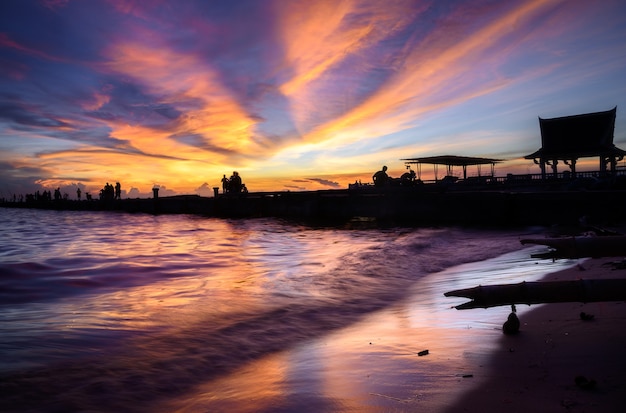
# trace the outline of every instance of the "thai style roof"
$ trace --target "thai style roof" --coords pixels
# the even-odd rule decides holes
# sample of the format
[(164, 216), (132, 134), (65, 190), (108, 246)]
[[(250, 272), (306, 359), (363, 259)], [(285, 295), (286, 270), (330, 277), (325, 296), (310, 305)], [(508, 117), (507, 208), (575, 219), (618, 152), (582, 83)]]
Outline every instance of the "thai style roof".
[(616, 107), (608, 111), (547, 119), (539, 118), (542, 147), (535, 152), (524, 157), (526, 159), (576, 159), (582, 157), (607, 156), (626, 156), (626, 151), (618, 148), (613, 144), (616, 111)]

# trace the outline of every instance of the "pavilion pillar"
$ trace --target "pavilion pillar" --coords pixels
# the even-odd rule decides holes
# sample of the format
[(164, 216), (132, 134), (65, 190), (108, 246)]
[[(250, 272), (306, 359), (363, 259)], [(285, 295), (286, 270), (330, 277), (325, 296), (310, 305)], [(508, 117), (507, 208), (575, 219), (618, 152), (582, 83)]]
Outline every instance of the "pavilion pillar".
[(558, 160), (556, 159), (554, 159), (550, 161), (545, 162), (547, 163), (547, 165), (551, 166), (554, 179), (555, 178), (557, 178), (558, 174), (558, 170), (557, 166), (558, 164)]
[(608, 155), (610, 156), (601, 155), (601, 162), (600, 169), (602, 174), (606, 174), (609, 170), (611, 174), (615, 174), (617, 169), (617, 165), (618, 159), (614, 156)]
[(608, 159), (603, 155), (604, 154), (600, 155), (600, 171), (602, 175), (605, 175), (607, 170), (607, 165)]
[(610, 159), (610, 169), (612, 174), (615, 175), (617, 168), (617, 160), (615, 156), (611, 156)]
[(558, 170), (557, 166), (558, 164), (558, 160), (554, 158), (552, 166), (553, 173), (553, 177), (556, 179), (558, 176)]
[(546, 178), (546, 164), (547, 162), (543, 157), (539, 159), (539, 161), (536, 159), (534, 159), (534, 163), (540, 165), (541, 175), (542, 180), (545, 180)]
[(565, 164), (569, 166), (571, 172), (572, 178), (576, 178), (576, 166), (577, 160), (578, 159), (574, 158), (570, 160), (564, 160)]

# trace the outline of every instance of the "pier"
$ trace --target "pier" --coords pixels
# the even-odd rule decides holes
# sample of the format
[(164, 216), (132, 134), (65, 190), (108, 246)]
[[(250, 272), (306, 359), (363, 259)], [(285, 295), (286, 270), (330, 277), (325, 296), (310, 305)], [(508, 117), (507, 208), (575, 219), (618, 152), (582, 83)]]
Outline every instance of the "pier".
[(458, 182), (451, 184), (424, 184), (419, 186), (378, 188), (368, 186), (346, 189), (293, 192), (287, 191), (222, 194), (212, 197), (194, 195), (101, 201), (97, 200), (62, 200), (23, 202), (2, 202), (0, 206), (4, 207), (86, 211), (116, 211), (132, 213), (167, 214), (191, 214), (220, 218), (258, 218), (269, 217), (308, 221), (336, 223), (365, 220), (411, 225), (477, 225), (502, 226), (576, 224), (583, 218), (604, 223), (623, 222), (626, 202), (626, 177), (608, 188), (590, 189), (584, 188), (572, 189), (574, 181), (542, 181), (531, 186), (529, 181), (516, 177), (507, 184)]

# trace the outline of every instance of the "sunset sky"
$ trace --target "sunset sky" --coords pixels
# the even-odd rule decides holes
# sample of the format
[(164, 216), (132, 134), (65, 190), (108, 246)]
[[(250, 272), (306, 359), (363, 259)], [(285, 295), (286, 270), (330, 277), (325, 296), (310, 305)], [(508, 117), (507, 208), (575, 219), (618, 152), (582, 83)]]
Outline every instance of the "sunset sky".
[(162, 188), (161, 194), (210, 194), (223, 175), (238, 170), (250, 191), (344, 188), (356, 180), (371, 182), (371, 175), (385, 163), (393, 177), (405, 172), (403, 158), (442, 155), (482, 156), (507, 160), (496, 167), (496, 173), (539, 173), (539, 167), (522, 157), (540, 148), (539, 117), (547, 118), (617, 109), (615, 144), (626, 150), (626, 3), (622, 0), (449, 1), (395, 0), (151, 0), (4, 0), (0, 2), (0, 197), (61, 187), (68, 192), (77, 186), (95, 194), (107, 182), (120, 182), (126, 196), (148, 195), (155, 184)]

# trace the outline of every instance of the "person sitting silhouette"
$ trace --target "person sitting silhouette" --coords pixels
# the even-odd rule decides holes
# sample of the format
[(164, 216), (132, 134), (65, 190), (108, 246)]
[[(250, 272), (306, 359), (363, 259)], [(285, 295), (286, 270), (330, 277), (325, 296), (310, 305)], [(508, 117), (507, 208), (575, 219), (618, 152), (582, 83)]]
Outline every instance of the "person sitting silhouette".
[(400, 180), (401, 185), (405, 186), (409, 186), (413, 184), (415, 180), (416, 176), (415, 171), (411, 170), (410, 170), (401, 175)]
[(384, 186), (388, 185), (389, 177), (386, 172), (387, 170), (387, 166), (383, 166), (381, 170), (375, 173), (373, 176), (374, 185), (378, 187)]

